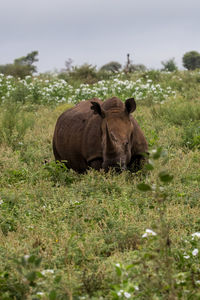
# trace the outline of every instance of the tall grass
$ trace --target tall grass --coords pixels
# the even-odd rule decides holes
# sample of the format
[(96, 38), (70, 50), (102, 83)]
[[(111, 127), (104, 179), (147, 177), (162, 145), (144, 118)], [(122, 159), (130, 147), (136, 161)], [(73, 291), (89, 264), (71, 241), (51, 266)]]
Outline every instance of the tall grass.
[[(1, 137), (0, 153), (0, 299), (156, 299), (199, 299), (200, 262), (199, 257), (200, 246), (199, 163), (200, 159), (199, 148), (199, 98), (188, 98), (179, 92), (176, 98), (170, 97), (161, 104), (153, 102), (149, 105), (144, 101), (138, 101), (135, 116), (141, 126), (150, 145), (151, 155), (149, 162), (143, 172), (134, 173), (124, 172), (120, 174), (98, 172), (90, 169), (85, 175), (80, 175), (59, 165), (54, 162), (51, 141), (56, 120), (60, 113), (71, 105), (67, 103), (54, 107), (41, 99), (35, 104), (31, 101), (21, 105), (13, 99), (9, 105), (4, 98), (0, 110)], [(192, 76), (192, 85), (190, 95), (195, 95), (199, 87), (196, 79), (199, 75), (153, 73), (145, 74), (155, 84), (168, 86), (173, 81), (175, 91), (182, 90), (178, 84), (180, 76)], [(186, 78), (179, 84), (186, 90)], [(136, 80), (142, 76), (134, 74)]]
[(33, 127), (34, 121), (34, 116), (30, 113), (25, 110), (23, 106), (17, 104), (10, 100), (9, 102), (2, 106), (1, 116), (0, 129), (0, 143), (4, 143), (12, 147), (13, 150), (15, 150), (23, 145), (24, 137), (28, 129)]

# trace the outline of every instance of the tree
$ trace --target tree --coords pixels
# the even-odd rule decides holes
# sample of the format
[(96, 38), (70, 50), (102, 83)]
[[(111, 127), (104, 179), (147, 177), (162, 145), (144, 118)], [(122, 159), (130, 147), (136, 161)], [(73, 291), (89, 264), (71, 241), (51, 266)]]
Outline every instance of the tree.
[(162, 64), (164, 68), (161, 70), (164, 71), (173, 72), (177, 70), (178, 70), (178, 68), (175, 62), (175, 60), (176, 59), (172, 58), (166, 61), (162, 61), (161, 64)]
[(23, 78), (28, 75), (32, 75), (33, 73), (37, 71), (36, 66), (33, 64), (39, 60), (35, 57), (38, 56), (38, 51), (33, 51), (25, 56), (15, 59), (13, 64), (0, 65), (0, 73), (2, 73), (5, 75), (11, 75), (15, 77), (18, 77)]
[(32, 65), (39, 60), (35, 57), (38, 56), (38, 51), (32, 51), (32, 52), (27, 54), (27, 55), (20, 58), (14, 60), (14, 64), (16, 65), (29, 66), (30, 72), (34, 73), (35, 71), (36, 73), (36, 66)]
[(104, 65), (100, 68), (100, 71), (109, 71), (115, 73), (115, 72), (119, 72), (122, 66), (119, 62), (113, 61), (110, 62)]
[(186, 52), (183, 57), (182, 59), (183, 63), (183, 65), (186, 69), (190, 70), (194, 70), (198, 68), (200, 68), (200, 53), (199, 53), (196, 51), (189, 51), (191, 52)]

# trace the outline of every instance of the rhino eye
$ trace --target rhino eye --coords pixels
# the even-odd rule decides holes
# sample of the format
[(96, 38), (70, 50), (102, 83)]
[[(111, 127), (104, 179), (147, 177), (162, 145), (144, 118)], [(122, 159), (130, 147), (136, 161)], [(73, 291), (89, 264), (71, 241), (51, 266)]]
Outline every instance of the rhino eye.
[(129, 143), (127, 140), (124, 144), (125, 149), (127, 152)]

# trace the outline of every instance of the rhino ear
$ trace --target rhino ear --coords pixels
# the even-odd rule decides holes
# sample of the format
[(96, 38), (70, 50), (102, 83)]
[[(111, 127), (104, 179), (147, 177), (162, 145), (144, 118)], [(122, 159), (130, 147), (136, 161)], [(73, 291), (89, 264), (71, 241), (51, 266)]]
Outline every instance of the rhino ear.
[(130, 98), (126, 100), (125, 103), (126, 110), (128, 113), (129, 114), (135, 111), (136, 107), (136, 103), (134, 98)]
[(105, 118), (105, 114), (104, 110), (103, 110), (98, 102), (95, 102), (91, 101), (92, 107), (91, 105), (91, 110), (95, 111), (94, 112), (94, 114), (98, 114), (103, 118)]

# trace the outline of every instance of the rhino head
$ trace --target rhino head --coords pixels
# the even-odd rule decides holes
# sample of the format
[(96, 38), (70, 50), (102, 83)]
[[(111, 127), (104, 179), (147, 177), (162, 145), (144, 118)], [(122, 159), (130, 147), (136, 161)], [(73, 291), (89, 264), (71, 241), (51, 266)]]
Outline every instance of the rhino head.
[(102, 168), (107, 171), (111, 167), (117, 170), (125, 170), (131, 159), (131, 154), (133, 135), (133, 123), (131, 120), (131, 114), (136, 108), (136, 104), (134, 98), (126, 99), (125, 104), (117, 98), (112, 98), (107, 100), (102, 104), (95, 102), (91, 102), (92, 104), (91, 108), (94, 112), (94, 114), (98, 114), (101, 118), (101, 128), (102, 140), (101, 138), (103, 161)]

